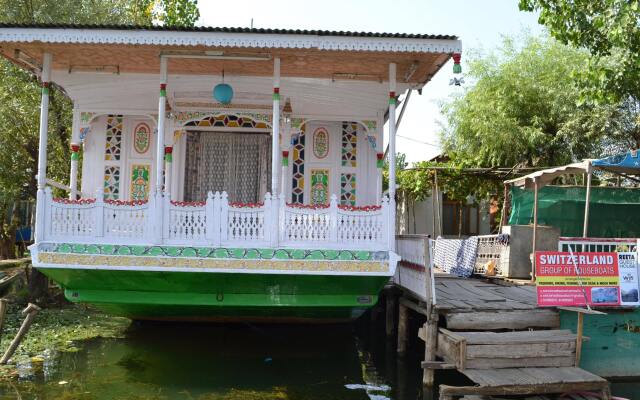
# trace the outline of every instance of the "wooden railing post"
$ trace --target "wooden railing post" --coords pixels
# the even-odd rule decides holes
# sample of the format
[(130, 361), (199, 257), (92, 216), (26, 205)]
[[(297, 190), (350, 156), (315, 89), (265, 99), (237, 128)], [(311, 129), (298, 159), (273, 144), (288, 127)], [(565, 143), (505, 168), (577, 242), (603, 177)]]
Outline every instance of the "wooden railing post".
[(228, 219), (229, 215), (229, 208), (228, 195), (224, 190), (221, 194), (220, 205), (220, 239), (222, 243), (228, 240), (228, 231), (229, 223)]
[(387, 195), (381, 200), (382, 213), (382, 217), (385, 225), (387, 229), (386, 238), (386, 246), (389, 251), (395, 251), (395, 221), (393, 221), (394, 215), (391, 211), (391, 207), (395, 207), (395, 201), (392, 205), (392, 201)]
[(279, 244), (286, 240), (285, 213), (286, 206), (286, 202), (285, 195), (282, 195), (279, 199), (279, 205), (278, 210), (279, 214), (278, 218), (279, 232)]
[[(272, 195), (269, 204), (269, 208), (265, 209), (265, 213), (268, 212), (269, 214), (270, 245), (274, 248), (278, 246), (279, 240), (280, 231), (279, 226), (279, 219), (280, 213), (279, 209), (280, 203), (278, 195)], [(267, 203), (265, 200), (265, 207)], [(266, 230), (265, 233), (266, 236)]]
[(218, 222), (215, 213), (216, 207), (219, 207), (219, 194), (217, 191), (214, 195), (210, 190), (207, 194), (207, 198), (205, 208), (205, 238), (213, 247), (217, 247), (220, 245), (215, 241), (219, 242), (219, 230), (216, 230), (216, 225)]
[(272, 210), (272, 198), (271, 193), (267, 192), (264, 197), (263, 214), (263, 233), (265, 242), (271, 244), (273, 237), (278, 234), (274, 229), (274, 225)]
[(330, 226), (330, 239), (329, 237), (331, 243), (337, 243), (338, 239), (338, 209), (337, 196), (334, 194), (332, 194), (330, 200), (329, 214), (330, 222), (329, 220)]
[(47, 240), (51, 234), (52, 230), (51, 228), (52, 220), (52, 205), (53, 201), (51, 188), (47, 186), (44, 191), (44, 197), (42, 207), (42, 213), (40, 214), (43, 219), (42, 224), (42, 228), (40, 240)]
[(162, 224), (162, 242), (163, 242), (170, 237), (170, 223), (171, 203), (171, 199), (169, 193), (162, 194), (163, 207), (161, 208), (162, 212), (161, 218)]
[(94, 210), (95, 232), (94, 236), (99, 237), (104, 237), (104, 192), (102, 187), (99, 187), (96, 193), (95, 205)]

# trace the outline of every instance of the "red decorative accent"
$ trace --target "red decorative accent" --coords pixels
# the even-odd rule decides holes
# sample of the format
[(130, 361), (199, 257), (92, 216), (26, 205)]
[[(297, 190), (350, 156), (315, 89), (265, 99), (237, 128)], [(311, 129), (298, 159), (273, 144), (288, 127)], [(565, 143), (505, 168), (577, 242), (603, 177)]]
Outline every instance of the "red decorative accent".
[(384, 153), (380, 152), (379, 152), (376, 154), (377, 160), (383, 160), (384, 156)]
[(460, 64), (461, 60), (461, 54), (459, 53), (453, 53), (452, 56), (455, 65), (456, 64)]
[(41, 86), (44, 88), (49, 88), (50, 86), (50, 82), (42, 82)]
[(247, 203), (235, 202), (231, 202), (230, 201), (229, 206), (235, 208), (259, 208), (264, 206), (264, 203)]
[(366, 212), (377, 211), (381, 209), (381, 206), (374, 205), (360, 206), (341, 205), (337, 206), (342, 210), (349, 211), (364, 211)]
[(165, 83), (161, 83), (160, 85), (160, 89), (162, 90), (166, 90), (166, 88), (167, 84)]
[(316, 205), (306, 205), (302, 204), (286, 203), (287, 207), (293, 208), (304, 209), (314, 209), (312, 210), (321, 209), (326, 209), (330, 207), (329, 205), (318, 204)]
[(96, 202), (96, 198), (90, 198), (74, 200), (70, 199), (62, 198), (53, 198), (53, 201), (57, 203), (75, 205), (81, 205), (92, 204)]
[(279, 87), (274, 87), (273, 89), (274, 93), (278, 94), (279, 92)]
[(288, 150), (284, 150), (282, 151), (282, 155), (284, 158), (288, 158), (289, 154), (289, 151)]
[(396, 95), (397, 94), (393, 91), (390, 91), (389, 94), (389, 98), (391, 98), (395, 99)]
[(202, 207), (206, 205), (205, 201), (194, 202), (178, 201), (171, 201), (171, 205), (181, 207)]
[(80, 145), (72, 143), (70, 146), (72, 152), (79, 152), (80, 149)]
[(164, 150), (164, 154), (172, 154), (172, 146), (165, 146)]
[(121, 206), (135, 206), (144, 205), (148, 203), (148, 201), (146, 200), (131, 200), (133, 201), (119, 200), (108, 199), (103, 201), (106, 204)]

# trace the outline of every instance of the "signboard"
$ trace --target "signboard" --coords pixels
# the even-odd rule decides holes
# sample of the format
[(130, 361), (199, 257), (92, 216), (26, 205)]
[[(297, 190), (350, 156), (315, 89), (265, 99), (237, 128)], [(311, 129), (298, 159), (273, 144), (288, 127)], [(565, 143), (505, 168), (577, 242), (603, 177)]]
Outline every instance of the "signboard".
[(637, 252), (617, 252), (620, 281), (621, 305), (628, 306), (640, 306), (638, 273)]
[[(536, 273), (538, 305), (542, 307), (547, 306), (584, 306), (588, 303), (592, 306), (617, 306), (621, 305), (620, 288), (619, 254), (625, 253), (603, 252), (574, 252), (573, 256), (568, 252), (536, 252)], [(635, 279), (637, 283), (637, 270)]]

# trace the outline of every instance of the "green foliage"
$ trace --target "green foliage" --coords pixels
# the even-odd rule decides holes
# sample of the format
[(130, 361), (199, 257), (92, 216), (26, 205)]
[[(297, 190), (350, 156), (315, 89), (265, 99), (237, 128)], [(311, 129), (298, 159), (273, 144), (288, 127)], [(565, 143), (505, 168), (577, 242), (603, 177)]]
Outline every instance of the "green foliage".
[(563, 43), (587, 49), (596, 57), (589, 60), (589, 68), (579, 72), (589, 94), (600, 100), (619, 101), (628, 97), (640, 98), (640, 15), (640, 1), (636, 0), (519, 0), (520, 10), (540, 12), (539, 22), (547, 27), (552, 35)]
[(200, 15), (198, 7), (197, 0), (162, 0), (161, 2), (163, 11), (158, 16), (161, 21), (167, 26), (194, 26)]
[(443, 106), (448, 124), (441, 134), (445, 152), (453, 161), (455, 165), (479, 167), (545, 166), (560, 165), (591, 156), (600, 156), (606, 143), (618, 143), (624, 135), (618, 120), (620, 105), (610, 104), (579, 103), (577, 98), (580, 90), (571, 72), (587, 68), (590, 58), (589, 53), (562, 44), (550, 38), (526, 36), (518, 47), (512, 38), (505, 38), (501, 47), (487, 54), (475, 53), (469, 56), (468, 80), (474, 82), (472, 86)]

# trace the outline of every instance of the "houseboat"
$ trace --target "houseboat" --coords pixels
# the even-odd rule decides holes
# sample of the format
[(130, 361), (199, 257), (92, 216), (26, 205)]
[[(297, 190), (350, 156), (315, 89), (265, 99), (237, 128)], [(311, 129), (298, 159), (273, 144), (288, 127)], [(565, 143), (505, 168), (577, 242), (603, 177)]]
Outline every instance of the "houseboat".
[[(194, 28), (0, 24), (0, 53), (8, 60), (35, 73), (42, 85), (35, 242), (31, 249), (34, 266), (62, 287), (70, 301), (92, 304), (105, 311), (134, 319), (292, 321), (340, 321), (354, 319), (377, 302), (378, 293), (394, 274), (399, 256), (395, 252), (395, 152), (396, 108), (408, 90), (421, 90), (450, 58), (454, 59), (454, 72), (459, 71), (461, 44), (455, 36), (229, 28)], [(47, 177), (47, 138), (49, 90), (53, 85), (64, 90), (73, 103), (69, 196), (54, 198)], [(389, 191), (383, 192), (384, 143), (388, 143)], [(388, 135), (384, 138), (383, 127), (388, 121)]]

